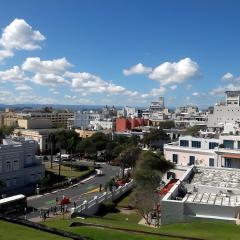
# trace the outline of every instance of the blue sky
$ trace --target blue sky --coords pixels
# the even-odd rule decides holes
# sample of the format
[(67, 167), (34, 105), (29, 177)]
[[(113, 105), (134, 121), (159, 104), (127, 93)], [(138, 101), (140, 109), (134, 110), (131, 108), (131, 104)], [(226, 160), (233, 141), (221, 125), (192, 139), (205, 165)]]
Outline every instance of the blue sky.
[(240, 89), (240, 63), (239, 59), (240, 51), (240, 2), (236, 0), (214, 0), (210, 1), (172, 0), (123, 0), (119, 1), (109, 0), (99, 0), (91, 1), (71, 0), (13, 1), (0, 1), (0, 103), (37, 103), (82, 104), (105, 104), (146, 106), (160, 95), (164, 95), (168, 106), (177, 106), (185, 104), (196, 104), (203, 108), (223, 98), (225, 90)]

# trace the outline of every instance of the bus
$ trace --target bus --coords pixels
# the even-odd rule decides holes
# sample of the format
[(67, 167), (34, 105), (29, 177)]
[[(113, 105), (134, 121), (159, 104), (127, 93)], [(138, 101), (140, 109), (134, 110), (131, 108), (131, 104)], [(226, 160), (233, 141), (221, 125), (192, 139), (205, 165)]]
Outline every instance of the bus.
[(25, 195), (21, 194), (17, 195), (1, 199), (0, 200), (0, 214), (5, 214), (15, 212), (24, 212), (27, 207), (27, 199)]

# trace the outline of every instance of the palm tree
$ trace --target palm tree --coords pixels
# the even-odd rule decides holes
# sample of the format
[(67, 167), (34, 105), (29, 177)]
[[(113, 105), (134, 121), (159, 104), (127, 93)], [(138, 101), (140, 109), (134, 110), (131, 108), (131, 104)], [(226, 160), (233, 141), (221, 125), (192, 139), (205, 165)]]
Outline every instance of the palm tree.
[(54, 133), (50, 133), (48, 138), (51, 144), (51, 170), (53, 166), (53, 153), (55, 150), (56, 139), (57, 141), (56, 136)]

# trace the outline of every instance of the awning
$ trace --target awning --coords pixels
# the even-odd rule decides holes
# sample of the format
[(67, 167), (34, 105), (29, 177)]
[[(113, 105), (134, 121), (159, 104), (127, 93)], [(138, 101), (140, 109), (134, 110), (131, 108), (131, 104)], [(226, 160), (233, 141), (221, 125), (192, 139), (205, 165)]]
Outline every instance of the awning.
[(225, 158), (231, 158), (240, 159), (240, 154), (223, 154), (222, 156)]

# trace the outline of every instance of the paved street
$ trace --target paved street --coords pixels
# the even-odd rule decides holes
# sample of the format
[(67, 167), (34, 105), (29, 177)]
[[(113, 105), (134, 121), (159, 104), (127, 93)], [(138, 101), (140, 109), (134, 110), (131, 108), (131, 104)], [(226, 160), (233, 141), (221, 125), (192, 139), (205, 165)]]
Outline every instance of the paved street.
[[(32, 197), (28, 198), (28, 206), (39, 210), (42, 208), (48, 208), (52, 207), (56, 205), (56, 198), (60, 199), (64, 196), (70, 197), (71, 201), (70, 207), (74, 205), (73, 204), (74, 200), (78, 206), (80, 204), (85, 200), (93, 197), (96, 193), (85, 194), (88, 192), (90, 192), (95, 189), (99, 187), (100, 183), (104, 187), (105, 183), (111, 178), (116, 176), (119, 172), (119, 167), (113, 166), (106, 164), (101, 164), (101, 169), (105, 175), (101, 176), (97, 176), (91, 179), (90, 179), (84, 183), (59, 191), (55, 191), (52, 193), (38, 197)], [(39, 212), (35, 210), (35, 212), (27, 214), (27, 218), (30, 219), (39, 216)]]

